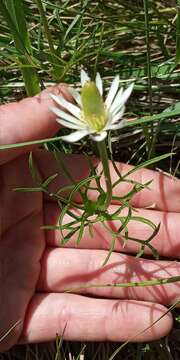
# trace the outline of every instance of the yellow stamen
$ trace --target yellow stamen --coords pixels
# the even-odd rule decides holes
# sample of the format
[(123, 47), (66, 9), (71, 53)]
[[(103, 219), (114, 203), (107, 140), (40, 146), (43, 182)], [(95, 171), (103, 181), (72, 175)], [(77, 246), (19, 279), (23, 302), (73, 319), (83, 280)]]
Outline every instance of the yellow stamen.
[(87, 123), (90, 127), (90, 128), (95, 130), (99, 133), (105, 127), (107, 120), (107, 116), (103, 100), (95, 83), (91, 81), (87, 81), (89, 82), (86, 82), (81, 91), (82, 113), (83, 121)]

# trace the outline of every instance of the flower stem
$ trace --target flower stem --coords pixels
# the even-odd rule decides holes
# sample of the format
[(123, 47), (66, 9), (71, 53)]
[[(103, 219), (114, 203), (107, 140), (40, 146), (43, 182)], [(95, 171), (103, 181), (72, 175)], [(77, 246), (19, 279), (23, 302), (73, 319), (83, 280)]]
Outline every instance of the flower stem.
[(106, 198), (104, 206), (104, 210), (106, 210), (109, 206), (111, 202), (112, 196), (112, 185), (110, 173), (109, 168), (108, 158), (106, 144), (104, 139), (103, 141), (99, 142), (98, 143), (98, 149), (100, 157), (102, 162), (104, 175), (105, 179), (107, 193), (106, 194)]

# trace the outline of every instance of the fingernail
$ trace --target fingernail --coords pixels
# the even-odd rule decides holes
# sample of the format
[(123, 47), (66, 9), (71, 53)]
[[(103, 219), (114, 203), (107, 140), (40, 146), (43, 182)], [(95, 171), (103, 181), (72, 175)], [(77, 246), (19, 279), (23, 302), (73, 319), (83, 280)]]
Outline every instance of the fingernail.
[(45, 89), (40, 93), (34, 96), (41, 102), (43, 100), (53, 101), (52, 100), (50, 97), (50, 94), (59, 95), (60, 95), (67, 99), (71, 101), (72, 99), (72, 97), (68, 91), (68, 86), (66, 84), (62, 83), (54, 86), (51, 86)]

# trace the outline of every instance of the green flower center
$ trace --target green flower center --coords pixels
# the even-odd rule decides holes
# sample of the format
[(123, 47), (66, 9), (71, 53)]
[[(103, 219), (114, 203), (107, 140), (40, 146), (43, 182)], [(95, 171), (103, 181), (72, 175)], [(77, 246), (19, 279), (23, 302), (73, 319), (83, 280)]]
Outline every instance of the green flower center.
[(83, 121), (87, 123), (91, 129), (95, 130), (95, 131), (99, 132), (103, 130), (106, 124), (107, 120), (107, 115), (104, 104), (102, 96), (101, 96), (97, 87), (95, 83), (91, 81), (87, 81), (83, 87), (81, 91), (82, 113)]

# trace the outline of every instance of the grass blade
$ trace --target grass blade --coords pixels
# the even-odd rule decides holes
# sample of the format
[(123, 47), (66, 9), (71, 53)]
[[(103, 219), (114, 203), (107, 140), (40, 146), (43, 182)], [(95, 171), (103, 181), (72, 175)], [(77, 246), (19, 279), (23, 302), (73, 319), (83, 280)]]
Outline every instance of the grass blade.
[(176, 29), (176, 64), (179, 64), (180, 62), (180, 0), (177, 0), (177, 12)]
[(32, 60), (32, 49), (30, 40), (26, 24), (24, 8), (23, 5), (24, 5), (22, 0), (18, 0), (18, 2), (14, 0), (2, 0), (0, 3), (0, 8), (1, 12), (9, 27), (15, 43), (15, 47), (17, 51), (18, 55), (18, 59), (21, 65), (20, 66), (22, 73), (25, 85), (26, 91), (28, 96), (32, 96), (40, 92), (39, 79), (35, 67), (35, 65)]

